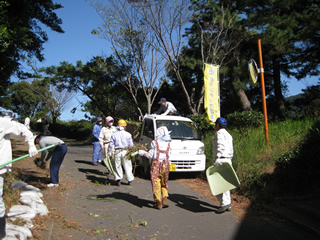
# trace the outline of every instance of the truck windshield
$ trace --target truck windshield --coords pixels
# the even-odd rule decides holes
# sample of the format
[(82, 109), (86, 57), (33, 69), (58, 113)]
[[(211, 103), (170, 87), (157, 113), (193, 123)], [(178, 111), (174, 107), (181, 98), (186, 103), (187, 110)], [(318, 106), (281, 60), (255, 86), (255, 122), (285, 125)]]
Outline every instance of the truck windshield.
[(12, 111), (2, 110), (0, 112), (1, 113), (0, 116), (1, 117), (13, 118), (13, 112)]
[(170, 132), (171, 139), (179, 139), (196, 140), (200, 140), (201, 137), (193, 122), (186, 121), (166, 120), (157, 120), (156, 122), (157, 128), (161, 127), (162, 126), (166, 126), (171, 133)]

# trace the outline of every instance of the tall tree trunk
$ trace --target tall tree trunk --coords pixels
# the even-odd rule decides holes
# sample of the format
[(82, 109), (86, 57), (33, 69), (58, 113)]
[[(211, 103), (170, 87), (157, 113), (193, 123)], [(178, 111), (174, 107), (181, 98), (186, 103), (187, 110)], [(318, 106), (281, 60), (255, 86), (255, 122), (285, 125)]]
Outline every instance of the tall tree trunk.
[(274, 87), (275, 97), (277, 113), (276, 112), (277, 116), (281, 119), (284, 119), (285, 117), (286, 108), (285, 107), (284, 100), (281, 87), (281, 83), (280, 66), (280, 59), (279, 55), (278, 55), (274, 57), (273, 62), (273, 71)]
[[(240, 101), (240, 104), (243, 111), (252, 111), (251, 103), (250, 102), (245, 92), (242, 88), (237, 88), (239, 89), (235, 89), (235, 91)], [(242, 81), (240, 81), (240, 77), (238, 76), (236, 76), (234, 80), (234, 86), (240, 85), (238, 84)]]
[[(240, 87), (235, 87), (236, 86), (241, 86), (241, 79), (239, 73), (235, 72), (234, 77), (233, 84), (236, 93), (240, 101), (240, 104), (243, 111), (252, 111), (251, 104), (244, 90)], [(237, 49), (235, 52), (236, 61), (238, 66), (242, 65), (241, 64), (240, 53)]]

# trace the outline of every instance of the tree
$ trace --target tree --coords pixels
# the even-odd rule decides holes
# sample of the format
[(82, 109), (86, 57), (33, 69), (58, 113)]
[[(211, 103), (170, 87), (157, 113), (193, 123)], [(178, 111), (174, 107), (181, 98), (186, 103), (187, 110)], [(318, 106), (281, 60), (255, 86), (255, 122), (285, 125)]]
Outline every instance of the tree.
[(22, 117), (30, 116), (37, 117), (40, 112), (43, 117), (43, 114), (48, 112), (48, 111), (43, 100), (40, 96), (46, 96), (45, 99), (50, 95), (49, 90), (49, 85), (39, 80), (35, 80), (30, 83), (26, 81), (22, 81), (12, 84), (9, 88), (9, 93), (8, 97), (10, 101), (11, 105), (11, 109)]
[[(221, 100), (227, 100), (228, 104), (228, 110), (251, 110), (251, 104), (245, 92), (248, 77), (243, 72), (243, 67), (248, 65), (243, 60), (244, 47), (246, 42), (251, 34), (246, 28), (246, 24), (241, 15), (244, 11), (244, 6), (233, 1), (205, 1), (199, 0), (197, 1), (192, 1), (192, 8), (194, 12), (191, 22), (192, 24), (190, 28), (186, 29), (186, 36), (188, 36), (188, 46), (184, 47), (180, 56), (180, 73), (183, 77), (186, 88), (197, 104), (197, 112), (200, 113), (203, 105), (204, 90), (203, 77), (205, 69), (205, 63), (219, 65), (220, 67), (220, 74)], [(230, 107), (231, 99), (239, 103), (236, 109)], [(172, 73), (170, 76), (174, 77)]]
[[(41, 25), (42, 24), (57, 32), (64, 33), (60, 26), (62, 24), (62, 20), (58, 18), (54, 11), (62, 7), (60, 4), (55, 4), (50, 0), (35, 0), (31, 1), (25, 0), (8, 0), (0, 2), (0, 73), (0, 96), (3, 96), (10, 82), (9, 78), (14, 73), (21, 73), (21, 70), (19, 69), (20, 61), (25, 59), (34, 57), (40, 61), (44, 59), (42, 52), (43, 49), (42, 44), (48, 40), (46, 32), (42, 30)], [(0, 99), (0, 106), (2, 103)]]
[(89, 98), (89, 101), (81, 104), (86, 112), (87, 111), (94, 116), (105, 116), (110, 115), (115, 116), (124, 115), (121, 113), (126, 112), (130, 116), (132, 110), (126, 109), (129, 111), (123, 111), (121, 106), (132, 106), (131, 102), (126, 101), (128, 92), (123, 90), (123, 88), (117, 81), (125, 76), (117, 61), (112, 56), (105, 58), (99, 57), (95, 57), (85, 64), (80, 61), (77, 61), (76, 65), (65, 62), (61, 62), (59, 66), (52, 66), (41, 69), (40, 71), (45, 74), (44, 80), (49, 81), (60, 89), (64, 89), (78, 93), (81, 93)]
[(284, 84), (281, 80), (281, 73), (288, 77), (295, 76), (299, 78), (303, 77), (309, 74), (312, 75), (319, 73), (317, 67), (319, 62), (317, 52), (318, 47), (319, 15), (319, 2), (311, 0), (303, 1), (305, 0), (275, 0), (273, 1), (252, 1), (248, 9), (249, 11), (248, 17), (250, 21), (255, 23), (255, 27), (259, 30), (264, 48), (264, 54), (267, 58), (265, 69), (272, 69), (274, 87), (275, 105), (277, 106), (276, 113), (279, 118), (284, 118), (286, 110), (282, 90)]
[[(157, 44), (152, 30), (145, 22), (142, 15), (137, 10), (146, 6), (140, 1), (129, 1), (107, 0), (108, 4), (92, 3), (92, 5), (97, 11), (103, 21), (103, 26), (93, 31), (94, 34), (105, 39), (111, 43), (114, 54), (120, 64), (121, 68), (125, 74), (125, 79), (119, 78), (117, 80), (130, 94), (141, 116), (143, 116), (141, 105), (138, 101), (138, 93), (141, 88), (143, 92), (147, 103), (147, 112), (151, 114), (151, 107), (157, 95), (157, 93), (164, 81), (161, 79), (161, 75), (164, 75), (165, 63), (163, 58), (156, 48)], [(155, 86), (158, 89), (155, 91)]]
[(144, 22), (151, 30), (154, 37), (149, 44), (161, 54), (166, 61), (166, 68), (171, 70), (175, 75), (180, 85), (182, 91), (185, 96), (185, 103), (189, 110), (193, 114), (197, 114), (198, 112), (200, 102), (194, 99), (194, 92), (189, 93), (181, 74), (180, 69), (181, 65), (180, 58), (181, 51), (185, 43), (183, 35), (185, 28), (191, 19), (192, 13), (189, 9), (190, 3), (182, 0), (173, 1), (169, 0), (165, 0), (163, 1), (139, 1), (135, 8), (138, 13), (144, 21)]
[(59, 89), (59, 88), (52, 85), (50, 85), (50, 93), (48, 94), (44, 94), (35, 90), (34, 91), (40, 98), (42, 103), (44, 104), (50, 113), (52, 118), (53, 124), (55, 124), (57, 119), (61, 114), (68, 106), (70, 102), (73, 98), (75, 96), (75, 92), (69, 91), (65, 89)]

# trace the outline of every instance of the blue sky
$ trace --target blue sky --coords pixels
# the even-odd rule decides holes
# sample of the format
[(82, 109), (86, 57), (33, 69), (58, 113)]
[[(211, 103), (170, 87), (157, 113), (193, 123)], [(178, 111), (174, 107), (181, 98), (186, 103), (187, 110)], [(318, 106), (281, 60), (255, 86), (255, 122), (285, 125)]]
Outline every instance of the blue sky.
[[(62, 28), (66, 33), (60, 34), (48, 29), (47, 32), (49, 39), (44, 45), (44, 49), (43, 53), (46, 60), (36, 65), (39, 67), (45, 67), (53, 65), (59, 65), (63, 60), (74, 64), (80, 59), (84, 64), (95, 56), (105, 54), (111, 54), (110, 48), (107, 41), (91, 34), (91, 31), (101, 25), (102, 21), (94, 8), (85, 0), (54, 0), (53, 2), (62, 4), (63, 8), (55, 11), (58, 16), (63, 21)], [(69, 111), (80, 104), (78, 100), (83, 101), (87, 98), (80, 95), (78, 95), (69, 105), (68, 109), (64, 111), (60, 117), (61, 120), (77, 120), (84, 119), (84, 113), (80, 111), (80, 106), (76, 112), (74, 115)]]
[[(84, 64), (94, 56), (101, 55), (109, 55), (112, 53), (109, 45), (105, 39), (101, 39), (91, 34), (91, 31), (101, 25), (102, 21), (94, 8), (85, 0), (53, 0), (53, 2), (61, 4), (64, 8), (55, 11), (57, 15), (61, 18), (63, 22), (62, 27), (65, 32), (64, 34), (54, 32), (49, 29), (46, 30), (49, 38), (48, 42), (43, 45), (44, 49), (43, 53), (46, 60), (40, 63), (37, 63), (37, 67), (45, 67), (53, 65), (59, 65), (60, 62), (65, 61), (73, 64), (80, 59)], [(298, 94), (302, 92), (301, 90), (309, 86), (317, 84), (317, 79), (306, 79), (299, 81), (290, 79), (288, 83), (289, 89), (289, 96)], [(79, 110), (74, 115), (69, 111), (80, 104), (77, 99), (85, 100), (85, 97), (77, 96), (71, 103), (68, 109), (64, 111), (60, 117), (60, 119), (65, 121), (70, 120), (77, 120), (84, 119), (84, 113)], [(263, 50), (263, 39), (262, 41), (262, 52)]]

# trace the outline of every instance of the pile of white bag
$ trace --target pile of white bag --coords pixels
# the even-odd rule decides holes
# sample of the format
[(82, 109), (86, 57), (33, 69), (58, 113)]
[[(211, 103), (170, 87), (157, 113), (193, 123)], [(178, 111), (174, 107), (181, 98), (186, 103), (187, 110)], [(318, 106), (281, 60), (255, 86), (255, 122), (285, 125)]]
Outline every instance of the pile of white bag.
[(27, 222), (24, 226), (18, 226), (11, 224), (7, 222), (6, 227), (6, 237), (3, 239), (12, 240), (25, 240), (29, 237), (32, 237), (32, 234), (30, 230), (33, 226), (32, 219), (38, 214), (42, 216), (47, 215), (49, 212), (46, 206), (41, 199), (43, 196), (39, 189), (31, 185), (29, 185), (23, 182), (16, 182), (11, 185), (11, 189), (22, 189), (19, 200), (23, 205), (16, 205), (10, 208), (7, 214), (7, 219), (11, 219), (13, 221), (18, 218), (21, 218)]

